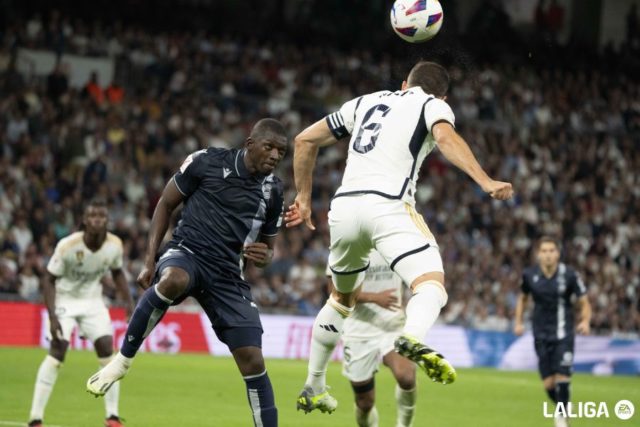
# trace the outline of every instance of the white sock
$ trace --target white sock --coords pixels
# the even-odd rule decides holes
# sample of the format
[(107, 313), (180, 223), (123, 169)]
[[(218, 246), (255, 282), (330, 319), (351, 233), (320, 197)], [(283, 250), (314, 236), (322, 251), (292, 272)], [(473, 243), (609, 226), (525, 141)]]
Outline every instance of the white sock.
[[(119, 381), (114, 383), (104, 397), (105, 408), (106, 414), (106, 418), (109, 418), (111, 416), (119, 416), (119, 410), (118, 406), (119, 402), (120, 383)], [(100, 366), (104, 367), (112, 360), (113, 356), (108, 356), (110, 357), (98, 358)]]
[(62, 364), (60, 361), (48, 354), (40, 365), (37, 375), (30, 414), (30, 420), (43, 419), (44, 415), (44, 411), (55, 383), (57, 378), (59, 369)]
[(397, 407), (397, 427), (411, 427), (413, 421), (417, 394), (417, 390), (415, 387), (410, 390), (406, 390), (396, 385), (395, 391), (395, 395)]
[(311, 386), (315, 393), (322, 393), (326, 387), (325, 381), (327, 366), (333, 351), (342, 334), (344, 321), (353, 310), (337, 302), (330, 297), (327, 302), (317, 315), (313, 326), (308, 367), (308, 375), (305, 384)]
[(402, 334), (407, 334), (423, 343), (427, 332), (434, 324), (439, 314), (441, 309), (447, 303), (447, 295), (440, 283), (435, 281), (427, 281), (417, 285), (415, 292), (409, 301), (406, 308), (406, 322)]
[(356, 405), (355, 408), (356, 420), (358, 427), (378, 427), (378, 421), (379, 421), (377, 408), (374, 405), (369, 412), (365, 413)]

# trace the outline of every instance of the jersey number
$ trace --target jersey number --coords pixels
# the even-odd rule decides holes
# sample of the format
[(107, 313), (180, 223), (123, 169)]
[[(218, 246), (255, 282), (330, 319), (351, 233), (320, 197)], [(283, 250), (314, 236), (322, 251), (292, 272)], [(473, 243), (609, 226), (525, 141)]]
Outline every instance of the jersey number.
[(381, 120), (387, 115), (390, 110), (389, 106), (382, 104), (378, 104), (369, 109), (364, 116), (358, 133), (355, 139), (353, 149), (357, 152), (364, 154), (368, 152), (374, 148), (382, 126)]

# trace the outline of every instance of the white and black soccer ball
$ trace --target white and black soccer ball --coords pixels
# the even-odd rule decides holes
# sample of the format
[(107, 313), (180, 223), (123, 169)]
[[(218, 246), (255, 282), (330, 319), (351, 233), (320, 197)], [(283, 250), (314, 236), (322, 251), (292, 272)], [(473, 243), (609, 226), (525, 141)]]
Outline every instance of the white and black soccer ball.
[(390, 13), (391, 26), (397, 35), (406, 41), (413, 43), (420, 43), (432, 39), (439, 31), (443, 22), (443, 12), (441, 4), (438, 0), (396, 0), (394, 3)]

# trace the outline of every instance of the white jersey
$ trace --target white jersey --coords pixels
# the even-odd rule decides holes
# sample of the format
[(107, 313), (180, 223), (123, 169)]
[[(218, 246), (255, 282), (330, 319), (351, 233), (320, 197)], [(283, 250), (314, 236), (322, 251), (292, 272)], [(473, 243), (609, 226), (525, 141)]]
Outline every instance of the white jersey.
[(72, 234), (60, 240), (56, 246), (54, 253), (47, 266), (47, 270), (57, 278), (55, 286), (56, 292), (56, 299), (85, 299), (102, 301), (102, 288), (100, 281), (108, 270), (122, 268), (123, 262), (123, 247), (121, 239), (111, 233), (107, 233), (107, 236), (103, 244), (96, 252), (92, 252), (84, 243), (84, 232), (80, 231)]
[(398, 199), (414, 204), (416, 183), (421, 165), (425, 158), (434, 148), (436, 144), (431, 132), (433, 125), (443, 121), (454, 125), (455, 117), (449, 105), (444, 101), (424, 92), (420, 87), (411, 87), (406, 90), (393, 92), (387, 91), (375, 92), (347, 102), (336, 112), (325, 118), (334, 136), (338, 139), (351, 135), (347, 161), (342, 183), (335, 196), (354, 194), (373, 193), (392, 199)]
[[(362, 303), (358, 302), (350, 316), (345, 320), (343, 340), (363, 340), (377, 337), (382, 334), (401, 330), (405, 322), (405, 314), (403, 309), (395, 311), (383, 308), (374, 303)], [(362, 287), (362, 292), (376, 293), (390, 289), (394, 289), (399, 305), (402, 305), (402, 293), (403, 283), (400, 277), (392, 271), (384, 259), (377, 251), (373, 250), (370, 255), (370, 263)]]

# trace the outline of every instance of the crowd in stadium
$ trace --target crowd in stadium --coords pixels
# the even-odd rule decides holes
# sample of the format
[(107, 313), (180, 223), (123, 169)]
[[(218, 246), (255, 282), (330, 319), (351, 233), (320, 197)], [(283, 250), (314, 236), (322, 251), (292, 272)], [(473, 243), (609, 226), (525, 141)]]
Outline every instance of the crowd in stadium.
[[(354, 96), (398, 85), (408, 68), (399, 67), (392, 56), (369, 51), (346, 52), (326, 47), (261, 42), (183, 33), (158, 33), (83, 25), (53, 14), (53, 22), (35, 18), (13, 28), (0, 39), (0, 163), (0, 291), (2, 296), (40, 302), (39, 281), (56, 242), (79, 226), (83, 202), (96, 195), (109, 200), (111, 230), (125, 241), (125, 267), (132, 287), (141, 268), (150, 217), (164, 185), (188, 153), (207, 146), (239, 147), (256, 119), (267, 116), (281, 118), (292, 136)], [(586, 71), (576, 67), (522, 67), (505, 62), (489, 62), (467, 67), (451, 64), (452, 88), (448, 100), (456, 114), (456, 126), (491, 175), (513, 182), (517, 197), (507, 204), (490, 200), (470, 180), (434, 153), (423, 167), (416, 204), (438, 240), (445, 264), (449, 301), (441, 320), (480, 329), (509, 331), (523, 267), (533, 262), (532, 249), (540, 234), (556, 236), (562, 240), (564, 261), (575, 266), (585, 281), (594, 310), (592, 328), (597, 333), (637, 336), (640, 328), (640, 84), (634, 76), (614, 70)], [(327, 294), (324, 274), (328, 252), (327, 212), (332, 195), (340, 182), (347, 146), (342, 142), (321, 151), (315, 175), (314, 202), (315, 233), (304, 228), (282, 229), (272, 264), (263, 272), (252, 267), (245, 274), (263, 311), (312, 315), (323, 305)], [(20, 47), (111, 57), (117, 66), (114, 81), (100, 81), (96, 75), (79, 89), (69, 85), (69, 67), (63, 60), (46, 78), (18, 73), (14, 60)], [(291, 150), (277, 173), (287, 182), (287, 203), (293, 200)], [(623, 55), (608, 51), (609, 65), (623, 60)], [(113, 285), (105, 278), (105, 297), (113, 299)]]

